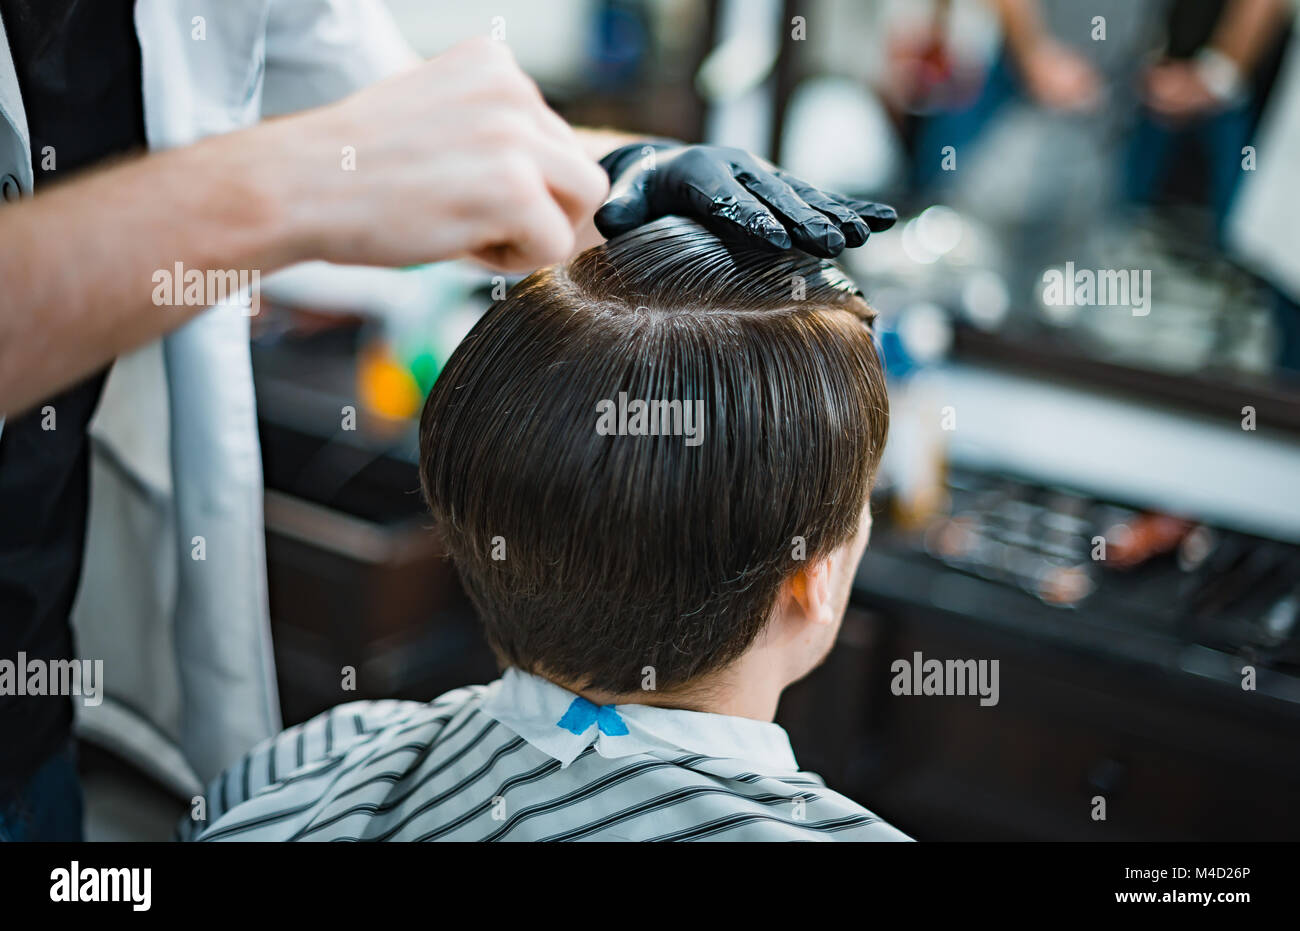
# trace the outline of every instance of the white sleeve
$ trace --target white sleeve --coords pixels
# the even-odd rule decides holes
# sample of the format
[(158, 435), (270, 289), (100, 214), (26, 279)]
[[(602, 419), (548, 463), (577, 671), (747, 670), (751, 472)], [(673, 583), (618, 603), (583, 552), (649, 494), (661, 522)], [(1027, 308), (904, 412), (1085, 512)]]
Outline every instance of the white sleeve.
[(271, 0), (266, 30), (266, 69), (263, 88), (263, 115), (270, 116), (326, 104), (418, 62), (419, 57), (399, 31), (382, 0)]

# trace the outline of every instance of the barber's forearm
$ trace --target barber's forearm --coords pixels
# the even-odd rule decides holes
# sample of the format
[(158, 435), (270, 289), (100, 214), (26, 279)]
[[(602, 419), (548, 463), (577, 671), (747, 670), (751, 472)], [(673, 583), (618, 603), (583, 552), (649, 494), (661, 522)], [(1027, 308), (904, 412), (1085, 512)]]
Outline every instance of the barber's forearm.
[(570, 129), (550, 110), (503, 43), (476, 38), (330, 105), (115, 167), (50, 189), (30, 202), (0, 208), (0, 412), (14, 414), (94, 371), (118, 354), (157, 337), (194, 316), (199, 307), (156, 306), (154, 274), (175, 269), (270, 272), (303, 259), (395, 266), (472, 256), (504, 271), (524, 271), (565, 258), (573, 248), (576, 227), (593, 214), (608, 193), (608, 181)]
[(134, 160), (50, 188), (35, 198), (0, 210), (0, 413), (16, 414), (107, 364), (114, 357), (176, 328), (203, 308), (154, 303), (157, 271), (225, 269), (270, 272), (303, 256), (308, 248), (277, 195), (273, 160), (275, 131), (269, 126)]

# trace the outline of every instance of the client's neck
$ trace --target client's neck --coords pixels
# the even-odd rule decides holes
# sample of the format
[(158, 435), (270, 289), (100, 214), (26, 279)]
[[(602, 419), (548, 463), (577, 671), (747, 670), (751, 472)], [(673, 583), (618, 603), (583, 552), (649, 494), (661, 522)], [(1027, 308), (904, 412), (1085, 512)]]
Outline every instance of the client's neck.
[(702, 678), (684, 687), (668, 690), (640, 690), (628, 693), (613, 693), (596, 689), (577, 688), (562, 681), (556, 683), (598, 705), (625, 705), (636, 704), (742, 717), (763, 721), (773, 721), (781, 693), (792, 680), (780, 659), (761, 647), (748, 651), (725, 669)]

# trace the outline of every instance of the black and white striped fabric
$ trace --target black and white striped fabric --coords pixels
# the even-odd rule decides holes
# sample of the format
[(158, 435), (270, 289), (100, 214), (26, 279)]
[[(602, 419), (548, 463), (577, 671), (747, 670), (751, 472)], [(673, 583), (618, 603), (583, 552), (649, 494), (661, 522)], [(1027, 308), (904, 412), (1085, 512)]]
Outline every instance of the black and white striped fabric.
[(183, 839), (292, 841), (829, 840), (909, 841), (908, 837), (851, 800), (826, 788), (818, 776), (798, 771), (787, 736), (778, 725), (743, 718), (634, 705), (599, 708), (544, 679), (513, 669), (491, 685), (459, 689), (427, 704), (394, 701), (356, 702), (340, 706), (263, 744), (215, 780), (206, 795), (206, 820), (184, 820), (178, 829)]

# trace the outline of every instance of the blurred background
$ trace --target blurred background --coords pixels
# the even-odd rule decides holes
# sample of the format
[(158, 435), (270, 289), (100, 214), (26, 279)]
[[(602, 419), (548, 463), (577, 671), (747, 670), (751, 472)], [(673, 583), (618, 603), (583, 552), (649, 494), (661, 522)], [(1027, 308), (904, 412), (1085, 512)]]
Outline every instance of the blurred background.
[[(898, 205), (901, 222), (844, 259), (876, 308), (892, 386), (893, 426), (875, 502), (876, 526), (838, 648), (824, 667), (789, 692), (780, 713), (802, 765), (919, 839), (1259, 839), (1300, 837), (1300, 233), (1300, 57), (1286, 0), (527, 0), (470, 5), (443, 0), (388, 0), (399, 24), (419, 51), (432, 56), (463, 37), (498, 30), (559, 112), (575, 124), (747, 147), (820, 186)], [(356, 666), (359, 697), (425, 698), (497, 675), (454, 574), (430, 535), (418, 489), (414, 416), (448, 355), (493, 299), (491, 275), (465, 263), (392, 271), (305, 265), (266, 281), (253, 344), (264, 457), (271, 611), (286, 725), (339, 703), (338, 669)], [(918, 652), (926, 658), (999, 660), (1001, 700), (893, 694), (890, 663)]]

